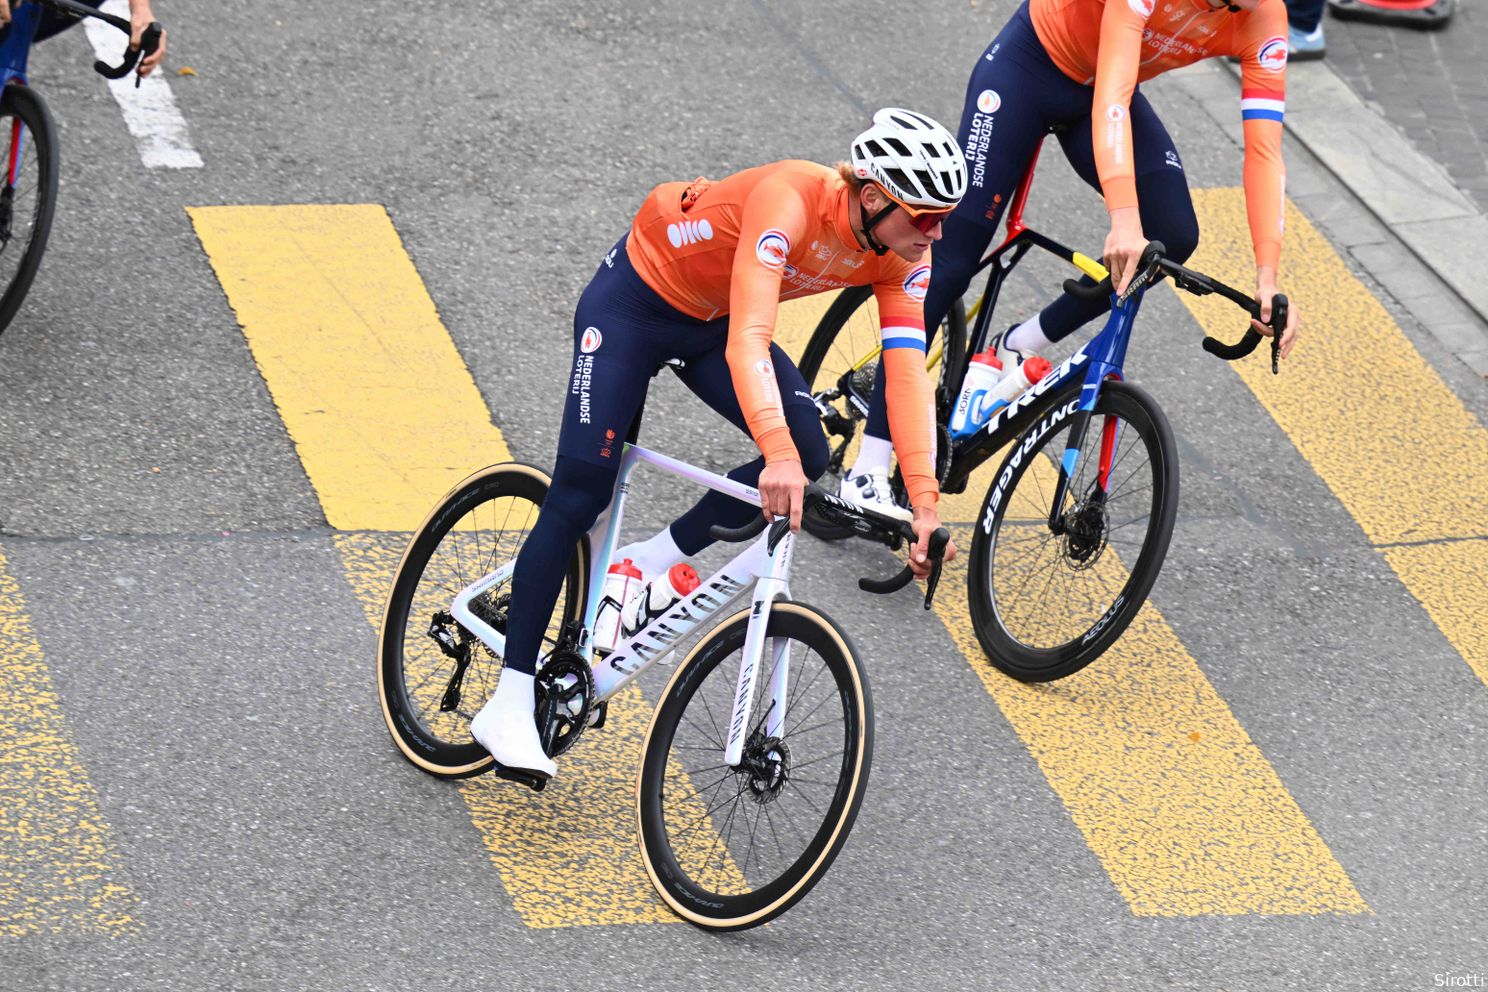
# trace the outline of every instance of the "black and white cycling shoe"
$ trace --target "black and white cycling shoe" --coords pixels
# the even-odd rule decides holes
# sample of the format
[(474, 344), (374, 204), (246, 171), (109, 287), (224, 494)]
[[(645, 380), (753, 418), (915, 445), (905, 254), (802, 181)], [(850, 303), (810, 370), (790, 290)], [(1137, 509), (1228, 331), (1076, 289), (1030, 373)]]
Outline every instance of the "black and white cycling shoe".
[(854, 504), (887, 516), (907, 522), (913, 521), (913, 511), (894, 502), (892, 490), (886, 470), (870, 470), (861, 474), (844, 477), (839, 488), (839, 497)]

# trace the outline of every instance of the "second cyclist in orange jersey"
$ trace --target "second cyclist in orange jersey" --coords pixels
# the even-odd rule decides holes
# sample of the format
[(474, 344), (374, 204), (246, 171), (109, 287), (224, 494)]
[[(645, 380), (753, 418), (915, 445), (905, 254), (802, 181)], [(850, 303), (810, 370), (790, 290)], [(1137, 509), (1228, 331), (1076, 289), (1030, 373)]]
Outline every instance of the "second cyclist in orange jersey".
[(712, 491), (664, 531), (615, 553), (641, 571), (643, 585), (712, 543), (711, 526), (740, 527), (762, 511), (799, 527), (804, 486), (824, 472), (828, 455), (818, 411), (798, 369), (772, 338), (780, 301), (850, 285), (872, 285), (880, 305), (891, 433), (901, 453), (912, 509), (901, 513), (917, 534), (909, 565), (924, 578), (929, 535), (938, 527), (931, 384), (926, 376), (923, 301), (930, 279), (930, 247), (966, 187), (966, 165), (953, 137), (937, 123), (907, 110), (885, 109), (853, 143), (850, 163), (834, 169), (794, 159), (756, 168), (720, 180), (666, 183), (650, 192), (626, 236), (607, 254), (579, 301), (574, 318), (572, 363), (551, 486), (514, 566), (504, 665), (496, 692), (472, 721), (471, 733), (502, 765), (550, 777), (557, 768), (541, 748), (534, 719), (534, 676), (542, 640), (574, 548), (612, 499), (623, 444), (634, 439), (650, 379), (665, 365), (703, 402), (755, 440), (761, 455), (727, 474), (759, 490), (761, 506), (752, 506)]
[[(1078, 176), (1102, 195), (1111, 221), (1102, 254), (1118, 288), (1123, 290), (1148, 239), (1162, 241), (1170, 258), (1183, 262), (1198, 244), (1199, 230), (1179, 151), (1139, 84), (1168, 70), (1214, 57), (1234, 56), (1241, 64), (1240, 112), (1245, 142), (1242, 173), (1256, 269), (1256, 293), (1267, 319), (1278, 282), (1283, 233), (1284, 169), (1281, 151), (1287, 56), (1287, 18), (1282, 0), (1026, 0), (979, 57), (968, 81), (959, 137), (970, 171), (969, 191), (945, 224), (924, 311), (930, 336), (967, 288), (1038, 145), (1052, 130)], [(1109, 309), (1108, 298), (1090, 301), (1063, 294), (1033, 317), (994, 336), (991, 342), (1005, 369), (1048, 348)], [(882, 393), (876, 386), (858, 458), (843, 481), (843, 492), (852, 490), (854, 479), (886, 473), (891, 449)], [(1294, 301), (1282, 339), (1283, 356), (1295, 344), (1300, 312)], [(1269, 336), (1271, 328), (1257, 322), (1256, 329)]]

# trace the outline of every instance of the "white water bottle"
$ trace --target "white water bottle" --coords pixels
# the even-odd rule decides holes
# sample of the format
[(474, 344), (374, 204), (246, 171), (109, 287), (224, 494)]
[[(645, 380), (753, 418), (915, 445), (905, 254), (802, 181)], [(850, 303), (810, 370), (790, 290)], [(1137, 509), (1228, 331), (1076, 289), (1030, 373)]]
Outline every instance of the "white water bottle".
[(649, 585), (644, 594), (636, 596), (626, 602), (621, 615), (621, 629), (624, 637), (631, 637), (668, 610), (680, 599), (694, 592), (700, 584), (700, 578), (691, 565), (684, 562), (674, 565)]
[(1031, 356), (1012, 369), (987, 391), (973, 398), (964, 424), (959, 431), (952, 427), (953, 439), (960, 440), (980, 430), (998, 410), (1008, 405), (1028, 388), (1042, 380), (1051, 370), (1051, 364), (1041, 356)]
[(610, 566), (607, 573), (592, 639), (594, 648), (598, 651), (612, 651), (620, 639), (622, 609), (641, 589), (643, 575), (629, 558)]
[(975, 430), (974, 413), (983, 398), (995, 387), (1002, 377), (1002, 364), (992, 349), (975, 355), (970, 359), (960, 392), (950, 420), (950, 429), (954, 438)]

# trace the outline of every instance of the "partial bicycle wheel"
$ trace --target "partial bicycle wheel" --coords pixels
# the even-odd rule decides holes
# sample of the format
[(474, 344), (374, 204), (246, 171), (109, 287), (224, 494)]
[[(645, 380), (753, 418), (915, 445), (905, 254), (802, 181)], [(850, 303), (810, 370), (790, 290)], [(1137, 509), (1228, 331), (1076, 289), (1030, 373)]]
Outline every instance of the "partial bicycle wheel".
[[(760, 925), (788, 910), (821, 879), (842, 847), (857, 815), (868, 782), (873, 740), (872, 706), (865, 674), (845, 634), (827, 617), (803, 603), (775, 603), (768, 619), (766, 648), (754, 686), (754, 706), (740, 766), (726, 766), (724, 752), (750, 615), (742, 611), (710, 632), (675, 671), (648, 730), (638, 784), (638, 823), (643, 860), (657, 891), (672, 910), (693, 924), (709, 930), (740, 930)], [(773, 708), (771, 688), (781, 678), (788, 684), (783, 721)]]
[(0, 137), (7, 145), (6, 157), (0, 162), (6, 170), (0, 182), (0, 287), (0, 333), (7, 327), (19, 309), (37, 273), (48, 239), (58, 193), (58, 154), (56, 130), (42, 97), (27, 86), (12, 82), (0, 96)]
[[(829, 442), (830, 460), (820, 485), (830, 493), (837, 493), (843, 474), (857, 457), (877, 369), (881, 334), (871, 286), (845, 288), (822, 317), (804, 349), (798, 367), (819, 407), (827, 408), (821, 419)], [(960, 382), (946, 383), (945, 375), (964, 366), (967, 331), (964, 306), (958, 300), (936, 334), (943, 350), (937, 368), (929, 366), (937, 378), (937, 411), (947, 408), (959, 390)], [(842, 540), (855, 532), (848, 526), (831, 523), (810, 513), (802, 522), (808, 531), (822, 540)], [(897, 496), (903, 499), (902, 485), (896, 478)], [(934, 363), (935, 348), (932, 344), (930, 361)]]
[[(383, 715), (398, 747), (409, 761), (434, 776), (456, 778), (478, 774), (490, 768), (493, 759), (469, 734), (470, 721), (494, 691), (503, 662), (449, 614), (456, 595), (468, 585), (513, 561), (534, 525), (549, 487), (549, 476), (535, 467), (511, 463), (488, 467), (462, 481), (443, 498), (412, 539), (395, 574), (378, 640), (378, 686)], [(581, 545), (572, 557), (545, 635), (546, 652), (553, 650), (566, 623), (582, 618), (588, 564)], [(495, 584), (470, 603), (473, 611), (498, 631), (505, 631), (511, 579)]]
[(1179, 495), (1179, 475), (1175, 441), (1165, 415), (1149, 395), (1127, 382), (1106, 382), (1081, 446), (1080, 463), (1061, 510), (1062, 532), (1057, 534), (1048, 524), (1058, 475), (1080, 390), (1063, 390), (1049, 402), (1034, 428), (1014, 445), (992, 482), (973, 533), (969, 562), (968, 594), (971, 618), (983, 650), (998, 669), (1024, 682), (1050, 681), (1070, 675), (1094, 661), (1120, 636), (1141, 608), (1160, 571), (1172, 535)]

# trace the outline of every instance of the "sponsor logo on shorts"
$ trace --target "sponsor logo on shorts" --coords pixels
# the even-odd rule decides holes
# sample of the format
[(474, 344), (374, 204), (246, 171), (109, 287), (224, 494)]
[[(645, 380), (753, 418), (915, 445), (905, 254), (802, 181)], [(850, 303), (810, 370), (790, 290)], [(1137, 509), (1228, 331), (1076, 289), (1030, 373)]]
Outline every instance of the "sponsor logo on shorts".
[(581, 424), (591, 424), (591, 403), (594, 360), (591, 355), (581, 354), (576, 361), (571, 384), (571, 395), (578, 397), (577, 415)]
[(601, 446), (599, 453), (603, 458), (611, 458), (613, 453), (613, 447), (616, 436), (615, 430), (611, 429), (606, 429), (604, 433), (604, 441)]
[(585, 354), (591, 354), (600, 348), (602, 341), (602, 335), (597, 327), (590, 326), (586, 328), (581, 337), (580, 348), (581, 352)]
[(771, 229), (764, 232), (757, 241), (756, 250), (757, 256), (762, 263), (768, 267), (777, 269), (782, 268), (786, 265), (791, 246), (789, 238), (784, 232), (777, 229)]
[(1175, 151), (1170, 149), (1165, 152), (1165, 164), (1178, 169), (1182, 171), (1181, 163)]
[(667, 228), (668, 238), (673, 248), (677, 248), (713, 239), (714, 229), (708, 219), (702, 219), (695, 221), (685, 221), (669, 224)]
[(916, 301), (924, 301), (930, 284), (931, 268), (927, 265), (921, 265), (910, 272), (904, 281), (903, 286), (905, 293)]
[(1257, 61), (1261, 69), (1272, 72), (1280, 72), (1284, 70), (1287, 62), (1288, 52), (1288, 46), (1286, 38), (1279, 36), (1275, 36), (1263, 43), (1257, 54)]
[(993, 114), (1000, 108), (1001, 100), (999, 95), (996, 91), (989, 89), (981, 92), (977, 99), (977, 104), (978, 110), (985, 114)]

